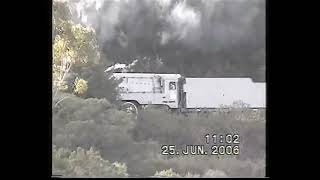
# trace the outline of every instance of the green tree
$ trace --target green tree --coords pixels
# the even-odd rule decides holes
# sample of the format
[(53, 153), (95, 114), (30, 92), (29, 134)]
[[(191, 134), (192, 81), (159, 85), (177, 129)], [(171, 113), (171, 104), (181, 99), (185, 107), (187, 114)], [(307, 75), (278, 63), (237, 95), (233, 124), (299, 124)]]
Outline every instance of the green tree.
[(71, 20), (71, 16), (69, 8), (67, 2), (53, 1), (53, 85), (56, 90), (65, 90), (70, 89), (69, 85), (65, 82), (66, 77), (70, 71), (78, 71), (82, 68), (98, 64), (100, 59), (100, 55), (96, 38), (95, 32), (92, 28), (83, 26), (75, 23)]
[[(109, 100), (114, 101), (117, 94), (116, 88), (118, 83), (109, 77), (112, 74), (106, 74), (104, 71), (106, 67), (112, 63), (109, 60), (105, 54), (100, 53), (94, 29), (73, 22), (71, 17), (72, 17), (69, 7), (68, 2), (63, 2), (55, 0), (53, 3), (53, 79), (54, 97), (57, 95), (57, 91), (60, 90), (75, 94), (82, 97), (89, 97), (106, 98)], [(79, 79), (83, 79), (80, 82)], [(82, 92), (80, 93), (80, 88)]]

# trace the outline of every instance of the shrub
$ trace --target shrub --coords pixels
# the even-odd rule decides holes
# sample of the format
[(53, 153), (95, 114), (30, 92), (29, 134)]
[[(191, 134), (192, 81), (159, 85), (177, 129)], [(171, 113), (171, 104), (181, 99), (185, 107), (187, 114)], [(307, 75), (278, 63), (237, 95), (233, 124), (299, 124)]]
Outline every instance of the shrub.
[(74, 92), (73, 90), (74, 94), (75, 94), (79, 96), (84, 96), (86, 93), (88, 88), (87, 81), (84, 81), (86, 80), (80, 78), (76, 78), (74, 84)]
[(171, 167), (170, 169), (167, 170), (163, 170), (159, 172), (157, 171), (154, 176), (157, 177), (182, 177), (180, 175), (172, 171)]
[[(224, 172), (227, 177), (264, 177), (265, 164), (265, 121), (257, 119), (253, 121), (237, 120), (233, 115), (233, 110), (229, 113), (204, 113), (183, 115), (170, 113), (157, 109), (152, 109), (144, 110), (140, 113), (141, 117), (137, 120), (133, 120), (129, 115), (119, 110), (106, 99), (91, 98), (83, 99), (67, 93), (59, 93), (53, 101), (58, 104), (54, 109), (53, 116), (53, 143), (60, 147), (67, 148), (74, 151), (79, 147), (87, 149), (93, 147), (99, 150), (102, 158), (112, 161), (120, 161), (125, 163), (128, 167), (127, 172), (134, 176), (144, 177), (154, 176), (158, 170), (158, 175), (163, 170), (171, 170), (184, 178), (189, 172), (189, 176), (208, 175), (217, 176), (222, 174), (220, 171)], [(204, 134), (210, 134), (215, 133), (219, 134), (236, 133), (240, 135), (240, 155), (236, 157), (202, 157), (194, 156), (188, 157), (164, 156), (160, 155), (161, 149), (161, 145), (168, 144), (173, 144), (178, 147), (188, 144), (205, 144)]]
[(214, 170), (210, 169), (201, 177), (206, 178), (217, 178), (226, 177), (226, 174), (222, 171), (218, 170)]
[(98, 151), (96, 151), (91, 147), (90, 150), (86, 150), (80, 147), (78, 147), (76, 151), (71, 151), (68, 149), (62, 148), (58, 148), (55, 146), (53, 146), (53, 157), (52, 161), (53, 165), (53, 174), (56, 173), (60, 175), (66, 176), (85, 177), (128, 177), (126, 164), (115, 162), (111, 164), (108, 160), (104, 160), (100, 155)]

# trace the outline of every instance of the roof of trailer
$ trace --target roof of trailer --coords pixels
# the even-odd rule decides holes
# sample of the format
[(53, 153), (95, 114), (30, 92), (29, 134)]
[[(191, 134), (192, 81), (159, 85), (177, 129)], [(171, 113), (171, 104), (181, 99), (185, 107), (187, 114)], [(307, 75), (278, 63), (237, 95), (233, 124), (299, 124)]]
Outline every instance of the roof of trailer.
[[(127, 73), (116, 72), (112, 74), (116, 77), (150, 77), (159, 76), (167, 78), (178, 78), (183, 77), (179, 74), (168, 74), (162, 73), (164, 74), (158, 73), (133, 73), (135, 72)], [(185, 77), (188, 79), (199, 79), (203, 80), (208, 79), (212, 80), (221, 81), (228, 83), (229, 83), (232, 81), (239, 81), (244, 82), (244, 81), (248, 82), (248, 81), (252, 82), (256, 84), (256, 86), (263, 88), (264, 85), (265, 87), (265, 82), (254, 82), (252, 78), (248, 77), (215, 77), (209, 78), (201, 77), (203, 78), (189, 77)]]
[(148, 73), (114, 73), (112, 74), (116, 77), (150, 77), (159, 76), (167, 78), (179, 78), (182, 76), (179, 74), (164, 74)]

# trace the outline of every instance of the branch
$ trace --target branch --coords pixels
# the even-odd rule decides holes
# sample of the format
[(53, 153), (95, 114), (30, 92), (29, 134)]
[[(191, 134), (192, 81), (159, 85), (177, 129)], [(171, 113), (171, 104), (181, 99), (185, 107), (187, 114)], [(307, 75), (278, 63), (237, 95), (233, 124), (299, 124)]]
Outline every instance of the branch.
[[(58, 91), (58, 89), (64, 80), (66, 76), (67, 72), (68, 74), (70, 69), (71, 69), (72, 63), (68, 63), (67, 64), (67, 60), (63, 60), (61, 63), (60, 70), (60, 74), (61, 72), (60, 77), (58, 83), (57, 88), (54, 94), (53, 98), (57, 96), (56, 95)], [(69, 64), (69, 66), (67, 65)]]
[(54, 107), (55, 107), (61, 102), (66, 99), (70, 97), (71, 96), (66, 96), (62, 98), (62, 99), (55, 103)]

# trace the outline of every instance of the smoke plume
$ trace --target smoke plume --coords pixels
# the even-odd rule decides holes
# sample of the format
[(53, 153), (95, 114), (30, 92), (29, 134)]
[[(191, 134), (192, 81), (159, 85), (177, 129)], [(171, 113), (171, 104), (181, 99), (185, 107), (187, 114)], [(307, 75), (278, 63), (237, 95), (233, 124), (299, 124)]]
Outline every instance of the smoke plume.
[(96, 31), (100, 46), (105, 54), (115, 62), (120, 63), (129, 63), (133, 60), (140, 57), (147, 57), (155, 60), (157, 57), (161, 57), (167, 69), (165, 73), (180, 73), (187, 76), (214, 77), (225, 77), (234, 76), (238, 77), (247, 76), (254, 78), (255, 81), (264, 81), (265, 77), (265, 0), (259, 0), (145, 0), (70, 0), (73, 11), (74, 17), (84, 24), (93, 27)]

